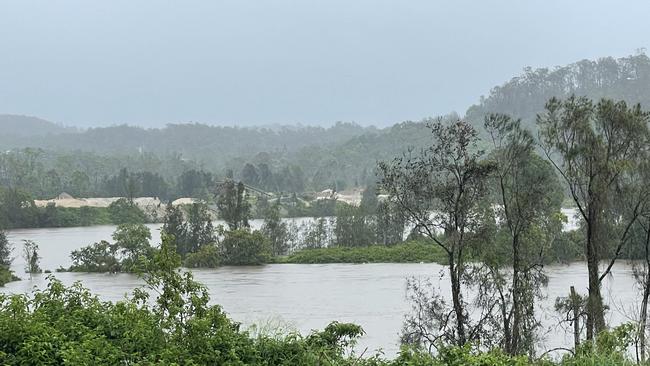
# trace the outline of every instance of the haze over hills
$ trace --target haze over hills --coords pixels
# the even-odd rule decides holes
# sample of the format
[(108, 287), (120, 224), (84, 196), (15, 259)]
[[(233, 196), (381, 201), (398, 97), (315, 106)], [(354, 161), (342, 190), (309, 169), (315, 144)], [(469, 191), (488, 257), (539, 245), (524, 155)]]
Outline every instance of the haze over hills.
[(110, 1), (100, 5), (74, 0), (51, 2), (12, 1), (4, 3), (0, 15), (0, 48), (6, 56), (0, 59), (0, 109), (6, 113), (35, 115), (53, 121), (85, 128), (125, 123), (158, 128), (167, 123), (199, 122), (245, 126), (272, 124), (329, 124), (338, 120), (385, 127), (403, 120), (414, 120), (455, 111), (461, 114), (485, 91), (529, 65), (535, 67), (560, 65), (584, 58), (625, 55), (649, 44), (650, 25), (646, 18), (650, 8), (646, 1), (632, 0), (620, 7), (601, 2), (551, 0), (532, 2), (509, 0), (494, 2), (459, 1), (441, 2), (418, 0), (403, 2), (367, 0), (302, 2), (275, 0), (254, 6), (244, 1), (206, 1), (179, 8), (175, 2), (166, 0)]
[(75, 132), (75, 129), (62, 126), (52, 122), (42, 119), (36, 117), (28, 116), (5, 114), (0, 114), (0, 128), (2, 131), (2, 135), (16, 137), (25, 137), (23, 138)]
[(536, 115), (542, 111), (546, 102), (553, 97), (566, 98), (572, 95), (585, 96), (596, 101), (602, 98), (607, 98), (626, 101), (629, 105), (640, 103), (645, 110), (650, 110), (650, 58), (642, 51), (635, 55), (621, 58), (606, 57), (595, 60), (582, 60), (562, 67), (533, 69), (527, 67), (524, 73), (499, 86), (493, 87), (487, 97), (482, 97), (479, 103), (470, 107), (464, 117), (478, 126), (482, 125), (483, 117), (488, 113), (504, 113), (523, 120), (526, 126), (536, 131), (535, 121)]
[[(0, 127), (13, 133), (0, 133), (0, 147), (2, 151), (24, 147), (41, 148), (43, 152), (15, 158), (15, 165), (41, 163), (44, 175), (47, 169), (56, 170), (63, 181), (78, 179), (74, 174), (80, 172), (89, 177), (112, 176), (126, 168), (133, 172), (150, 171), (172, 180), (189, 169), (200, 169), (221, 176), (231, 174), (237, 179), (266, 176), (264, 186), (272, 191), (283, 186), (305, 186), (315, 190), (331, 187), (359, 187), (373, 181), (377, 161), (393, 159), (410, 147), (418, 148), (429, 143), (430, 133), (426, 128), (427, 119), (413, 122), (409, 121), (383, 128), (365, 127), (351, 123), (337, 123), (327, 128), (314, 126), (234, 127), (212, 126), (201, 124), (174, 124), (161, 128), (144, 128), (124, 125), (81, 130), (69, 129), (36, 118), (11, 116), (0, 119)], [(557, 96), (563, 98), (575, 93), (597, 99), (605, 97), (650, 105), (650, 60), (644, 53), (619, 59), (605, 58), (592, 61), (584, 60), (565, 66), (552, 69), (529, 69), (524, 73), (493, 89), (475, 105), (468, 109), (465, 117), (481, 131), (485, 114), (493, 112), (507, 113), (522, 119), (528, 128), (535, 130), (535, 115), (541, 111), (550, 97)], [(442, 118), (452, 121), (462, 117), (452, 113)]]
[[(363, 127), (353, 123), (337, 123), (327, 127), (308, 126), (228, 127), (192, 123), (184, 124), (170, 124), (163, 128), (144, 128), (124, 125), (77, 130), (65, 127), (34, 117), (0, 115), (0, 125), (4, 132), (0, 137), (0, 146), (7, 148), (32, 147), (55, 149), (93, 151), (101, 154), (139, 152), (145, 151), (159, 154), (180, 153), (192, 159), (206, 158), (212, 154), (212, 158), (220, 159), (245, 158), (260, 152), (283, 151), (293, 152), (309, 146), (348, 145), (366, 134), (370, 137), (395, 132), (390, 128)], [(533, 69), (528, 67), (524, 73), (490, 90), (489, 94), (467, 110), (465, 117), (480, 129), (487, 113), (505, 113), (524, 120), (527, 126), (533, 129), (536, 114), (542, 111), (546, 102), (553, 96), (564, 98), (572, 94), (597, 99), (605, 97), (624, 100), (630, 103), (641, 103), (643, 108), (650, 106), (650, 58), (642, 52), (635, 55), (618, 59), (607, 57), (596, 60), (584, 60), (561, 67)]]

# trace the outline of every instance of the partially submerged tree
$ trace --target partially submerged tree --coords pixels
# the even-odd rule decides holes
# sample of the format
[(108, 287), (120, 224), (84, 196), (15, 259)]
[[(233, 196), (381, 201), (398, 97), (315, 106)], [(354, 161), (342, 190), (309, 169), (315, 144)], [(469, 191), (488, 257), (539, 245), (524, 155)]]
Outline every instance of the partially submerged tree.
[(28, 240), (24, 240), (23, 247), (23, 257), (25, 261), (25, 271), (30, 274), (30, 279), (33, 274), (40, 273), (42, 272), (40, 265), (39, 247), (34, 241)]
[(486, 164), (481, 160), (485, 153), (478, 148), (478, 134), (472, 126), (462, 120), (447, 126), (438, 121), (429, 125), (432, 133), (431, 145), (417, 154), (410, 153), (389, 163), (383, 162), (379, 164), (381, 175), (381, 188), (389, 194), (394, 202), (400, 206), (407, 218), (415, 227), (417, 231), (443, 249), (447, 256), (451, 289), (452, 308), (449, 312), (441, 296), (437, 297), (441, 305), (430, 306), (436, 319), (429, 324), (439, 329), (406, 329), (406, 333), (411, 332), (418, 338), (428, 331), (438, 333), (445, 342), (457, 345), (461, 345), (479, 338), (480, 334), (476, 329), (480, 324), (473, 326), (468, 313), (467, 304), (463, 297), (463, 283), (467, 274), (468, 253), (472, 236), (479, 232), (481, 224), (479, 209), (480, 203), (487, 193), (486, 182), (493, 169), (492, 165)]
[(123, 224), (118, 227), (112, 236), (116, 249), (122, 257), (121, 263), (122, 271), (133, 271), (133, 267), (138, 264), (140, 257), (148, 257), (152, 254), (153, 248), (150, 244), (151, 236), (149, 228), (142, 224)]
[(9, 267), (13, 261), (11, 254), (13, 250), (12, 246), (7, 237), (5, 231), (0, 229), (0, 266)]
[(72, 264), (68, 271), (77, 272), (117, 273), (121, 271), (121, 265), (119, 260), (117, 257), (117, 246), (106, 241), (103, 240), (71, 252), (70, 257), (72, 261)]
[(341, 205), (336, 208), (336, 219), (334, 227), (334, 236), (336, 246), (347, 247), (352, 247), (367, 246), (376, 243), (376, 229), (374, 215), (367, 214), (364, 210), (364, 207), (357, 207), (349, 205)]
[(216, 202), (221, 218), (226, 222), (231, 230), (235, 230), (250, 227), (249, 223), (251, 207), (249, 203), (246, 199), (246, 193), (244, 184), (241, 182), (235, 184), (234, 180), (228, 179), (217, 187)]
[(15, 279), (13, 273), (10, 268), (13, 259), (11, 256), (13, 249), (11, 244), (8, 240), (5, 231), (0, 230), (0, 286), (4, 286), (4, 284), (11, 281)]
[(395, 203), (388, 199), (378, 203), (376, 215), (376, 238), (377, 244), (390, 245), (399, 243), (404, 240), (404, 236), (406, 220), (404, 215), (398, 204)]
[(197, 202), (187, 206), (187, 213), (185, 218), (182, 209), (178, 206), (167, 205), (166, 214), (163, 226), (163, 232), (168, 235), (168, 240), (173, 240), (178, 254), (183, 258), (190, 253), (195, 253), (199, 251), (206, 245), (215, 243), (216, 239), (215, 232), (212, 222), (213, 218), (207, 205), (202, 202)]
[(204, 246), (208, 244), (214, 243), (216, 239), (212, 222), (212, 217), (205, 203), (194, 203), (189, 208), (187, 218), (184, 242), (185, 248), (191, 253), (199, 251)]
[(227, 265), (259, 265), (267, 263), (271, 257), (271, 245), (268, 239), (259, 231), (252, 231), (245, 229), (227, 231), (223, 233), (223, 238), (219, 244), (220, 256), (222, 264)]
[[(606, 327), (603, 301), (601, 293), (601, 282), (607, 275), (629, 237), (629, 230), (638, 217), (638, 211), (612, 217), (612, 204), (619, 199), (616, 188), (622, 177), (636, 166), (640, 151), (648, 144), (648, 123), (650, 115), (638, 106), (628, 107), (626, 103), (602, 100), (596, 104), (585, 98), (571, 97), (564, 101), (553, 98), (547, 103), (545, 112), (538, 116), (537, 122), (541, 131), (541, 143), (546, 155), (568, 186), (572, 198), (577, 207), (585, 226), (585, 254), (588, 270), (587, 339), (591, 340)], [(599, 266), (608, 250), (612, 253), (609, 266), (601, 273)], [(610, 231), (611, 223), (619, 229), (615, 238)], [(638, 210), (638, 202), (628, 206), (633, 211)]]
[(187, 230), (187, 226), (184, 220), (183, 213), (179, 206), (175, 206), (169, 203), (166, 208), (166, 212), (163, 224), (162, 230), (167, 236), (168, 240), (173, 241), (175, 249), (180, 256), (183, 257), (188, 253), (189, 249), (186, 247), (185, 238)]
[(279, 256), (286, 255), (290, 248), (290, 243), (291, 241), (290, 234), (287, 223), (280, 218), (280, 212), (279, 199), (277, 202), (269, 206), (264, 213), (264, 222), (261, 229), (262, 234), (270, 240), (272, 255), (275, 256)]

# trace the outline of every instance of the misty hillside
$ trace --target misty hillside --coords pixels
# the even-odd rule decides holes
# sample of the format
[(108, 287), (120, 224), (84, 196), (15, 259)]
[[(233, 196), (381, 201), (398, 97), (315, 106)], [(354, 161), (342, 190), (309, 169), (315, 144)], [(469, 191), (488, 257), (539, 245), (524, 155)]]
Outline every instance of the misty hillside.
[(125, 125), (101, 128), (94, 128), (75, 133), (46, 136), (42, 133), (38, 136), (22, 135), (21, 139), (6, 135), (0, 135), (0, 148), (19, 148), (28, 147), (41, 148), (49, 150), (84, 151), (106, 154), (153, 153), (159, 155), (180, 154), (185, 158), (208, 161), (213, 164), (219, 164), (226, 160), (241, 157), (251, 157), (260, 152), (292, 152), (308, 146), (318, 146), (339, 143), (363, 134), (375, 131), (375, 127), (363, 127), (350, 123), (338, 123), (328, 128), (307, 126), (300, 126), (247, 128), (214, 126), (199, 124), (171, 124), (163, 128), (147, 129)]
[(18, 115), (4, 114), (0, 114), (0, 131), (2, 131), (2, 136), (21, 137), (44, 136), (54, 134), (59, 134), (72, 131), (69, 129), (58, 125), (52, 122), (35, 117)]
[[(299, 167), (307, 185), (317, 189), (330, 187), (333, 182), (341, 182), (340, 186), (360, 186), (375, 178), (373, 173), (377, 161), (393, 159), (410, 147), (419, 147), (428, 142), (430, 135), (425, 126), (427, 121), (399, 123), (387, 128), (364, 127), (351, 123), (338, 123), (330, 127), (294, 126), (249, 128), (216, 126), (197, 124), (174, 124), (161, 128), (148, 129), (123, 125), (103, 128), (94, 128), (82, 131), (65, 129), (46, 121), (29, 117), (3, 116), (1, 120), (6, 133), (0, 134), (0, 149), (32, 147), (66, 154), (75, 162), (79, 151), (92, 152), (95, 156), (118, 157), (133, 156), (134, 160), (127, 164), (124, 158), (119, 159), (131, 170), (140, 170), (148, 163), (148, 169), (166, 176), (189, 164), (219, 174), (231, 171), (239, 178), (245, 166), (249, 163), (262, 170), (269, 168), (282, 177), (284, 171)], [(466, 117), (477, 126), (482, 126), (484, 115), (491, 112), (507, 113), (522, 119), (534, 130), (535, 115), (542, 111), (547, 100), (553, 96), (566, 97), (572, 94), (583, 95), (596, 99), (604, 97), (620, 99), (650, 107), (650, 59), (644, 54), (619, 59), (605, 58), (594, 61), (585, 60), (562, 67), (551, 69), (527, 69), (525, 73), (494, 89), (477, 104), (468, 109)], [(88, 170), (96, 164), (79, 161), (74, 169)], [(458, 119), (457, 114), (444, 117), (450, 120)], [(120, 169), (115, 165), (110, 174)], [(165, 159), (176, 163), (164, 164)], [(151, 158), (158, 162), (151, 166)]]
[(617, 59), (610, 57), (593, 60), (584, 60), (561, 67), (533, 69), (527, 68), (523, 74), (515, 77), (501, 86), (494, 87), (487, 97), (481, 97), (480, 103), (469, 108), (465, 117), (478, 126), (482, 126), (484, 116), (489, 113), (504, 113), (523, 120), (534, 131), (536, 115), (543, 110), (546, 102), (552, 97), (565, 98), (571, 95), (584, 96), (597, 100), (603, 98), (622, 100), (632, 104), (640, 103), (644, 109), (650, 108), (650, 59), (645, 53)]

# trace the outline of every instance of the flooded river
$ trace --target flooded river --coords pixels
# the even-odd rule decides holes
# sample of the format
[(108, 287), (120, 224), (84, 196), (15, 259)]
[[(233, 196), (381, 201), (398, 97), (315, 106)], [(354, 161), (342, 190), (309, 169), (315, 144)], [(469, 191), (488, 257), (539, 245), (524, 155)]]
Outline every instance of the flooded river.
[[(440, 275), (446, 272), (443, 266), (435, 264), (337, 264), (313, 265), (280, 264), (255, 267), (227, 267), (194, 271), (196, 279), (208, 287), (213, 302), (222, 305), (232, 318), (247, 325), (279, 325), (304, 332), (325, 327), (332, 320), (358, 323), (367, 331), (358, 349), (383, 349), (387, 355), (395, 355), (399, 346), (399, 333), (404, 315), (408, 312), (409, 305), (405, 298), (405, 279), (412, 276), (424, 279), (430, 276), (443, 293), (449, 293), (446, 279), (440, 280)], [(53, 270), (70, 265), (69, 255), (71, 251), (100, 240), (109, 240), (115, 227), (110, 226), (75, 228), (14, 230), (9, 232), (9, 239), (14, 245), (14, 269), (24, 280), (7, 284), (1, 291), (11, 293), (23, 293), (46, 284), (45, 275), (37, 275), (31, 280), (23, 273), (24, 263), (18, 254), (23, 240), (33, 240), (39, 244), (42, 257), (42, 268)], [(565, 296), (573, 284), (580, 293), (585, 293), (587, 285), (586, 267), (584, 263), (574, 263), (570, 265), (555, 265), (546, 267), (550, 280), (546, 292), (548, 297), (541, 305), (540, 315), (544, 326), (544, 349), (571, 344), (571, 333), (558, 326), (558, 315), (552, 310), (556, 296)], [(631, 264), (621, 261), (614, 268), (611, 276), (604, 283), (605, 300), (611, 308), (609, 317), (612, 324), (623, 322), (634, 316), (640, 295), (633, 282)], [(68, 285), (78, 280), (103, 299), (115, 301), (122, 299), (141, 283), (136, 276), (125, 274), (55, 273), (55, 276)], [(159, 242), (159, 225), (150, 225), (155, 243)], [(261, 222), (255, 221), (252, 226), (259, 226)]]

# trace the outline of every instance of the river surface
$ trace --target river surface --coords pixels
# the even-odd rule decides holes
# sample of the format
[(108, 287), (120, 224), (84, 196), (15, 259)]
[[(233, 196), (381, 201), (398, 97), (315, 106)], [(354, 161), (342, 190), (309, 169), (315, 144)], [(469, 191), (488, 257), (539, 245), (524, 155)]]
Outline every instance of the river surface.
[[(382, 349), (389, 357), (399, 350), (399, 333), (404, 315), (410, 310), (405, 295), (405, 282), (409, 276), (424, 279), (431, 277), (432, 283), (444, 294), (450, 293), (446, 278), (440, 279), (446, 272), (445, 267), (437, 264), (326, 264), (320, 265), (274, 264), (255, 267), (223, 267), (216, 269), (194, 270), (195, 278), (208, 287), (213, 303), (220, 304), (231, 317), (247, 326), (280, 326), (306, 333), (313, 329), (321, 329), (334, 320), (361, 324), (367, 333), (361, 341), (357, 351)], [(69, 255), (71, 251), (100, 240), (110, 240), (114, 225), (76, 228), (12, 230), (7, 236), (15, 248), (13, 270), (25, 280), (10, 283), (0, 290), (7, 293), (24, 293), (32, 291), (33, 287), (42, 288), (46, 283), (45, 274), (32, 277), (23, 274), (24, 262), (18, 253), (23, 240), (33, 240), (40, 245), (42, 268), (51, 270), (71, 265)], [(567, 295), (570, 286), (576, 286), (577, 291), (584, 294), (587, 287), (586, 265), (582, 263), (546, 266), (549, 281), (545, 299), (540, 305), (539, 315), (544, 326), (542, 349), (570, 345), (572, 341), (570, 330), (558, 325), (559, 316), (553, 310), (554, 298)], [(639, 303), (640, 294), (634, 283), (631, 264), (621, 261), (614, 266), (611, 276), (604, 281), (603, 291), (606, 301), (612, 310), (608, 316), (612, 325), (633, 319)], [(123, 299), (142, 283), (135, 275), (121, 274), (54, 273), (56, 277), (67, 285), (78, 281), (105, 300), (117, 301)], [(159, 244), (159, 225), (149, 225), (154, 239), (152, 244)], [(260, 221), (254, 221), (251, 226), (259, 228)]]

